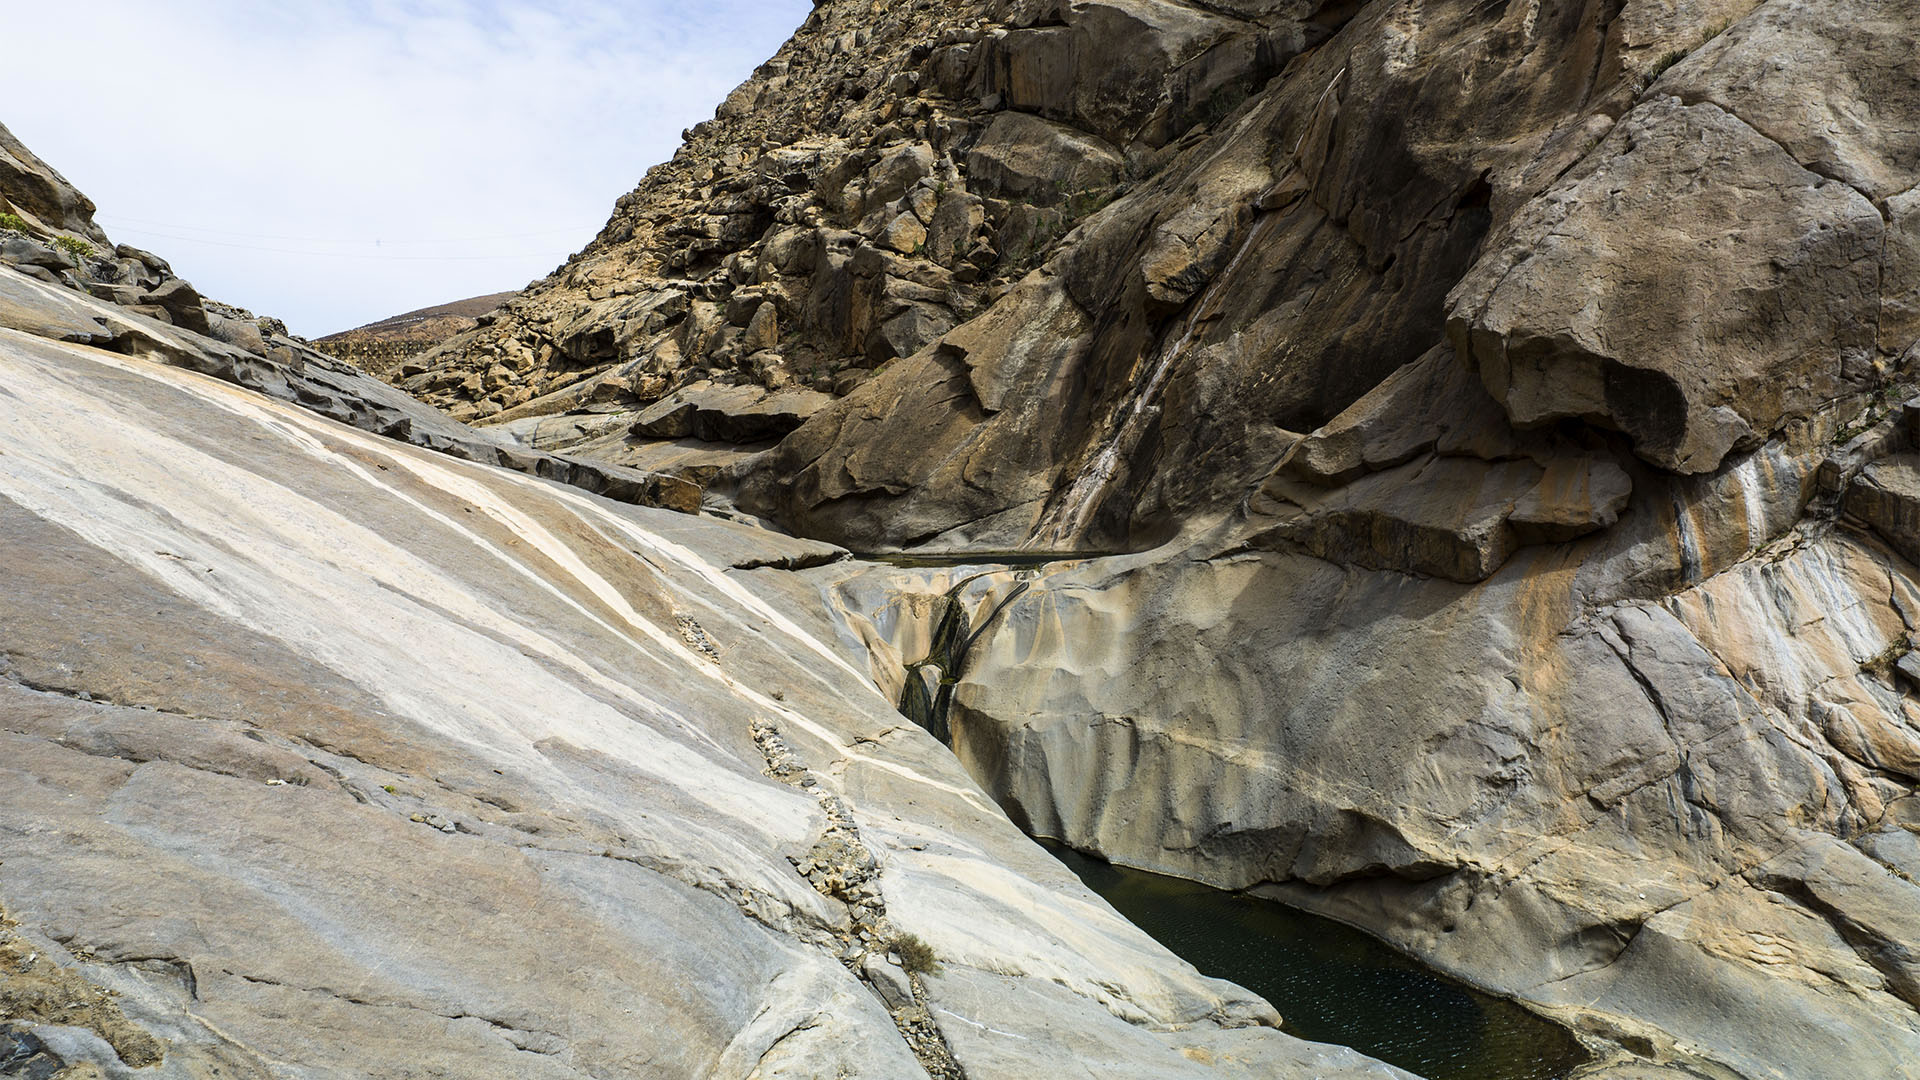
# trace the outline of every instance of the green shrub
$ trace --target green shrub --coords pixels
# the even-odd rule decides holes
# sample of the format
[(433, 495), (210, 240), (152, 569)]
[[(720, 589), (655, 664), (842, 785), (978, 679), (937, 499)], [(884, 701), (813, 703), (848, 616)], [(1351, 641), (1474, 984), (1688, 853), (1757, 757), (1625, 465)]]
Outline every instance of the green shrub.
[(927, 974), (938, 970), (939, 962), (933, 948), (922, 939), (912, 933), (902, 932), (895, 937), (891, 943), (892, 949), (899, 955), (902, 966), (907, 972), (917, 974)]
[(1649, 84), (1674, 65), (1724, 32), (1732, 25), (1732, 19), (1723, 19), (1706, 29), (1703, 35), (1690, 48), (1669, 50), (1655, 60), (1646, 77)]
[(1665, 53), (1656, 60), (1650, 69), (1647, 78), (1650, 83), (1689, 54), (1686, 50), (1676, 49)]
[(23, 233), (30, 232), (30, 227), (24, 219), (14, 213), (0, 213), (0, 229), (10, 230)]
[(54, 245), (79, 260), (92, 259), (96, 254), (96, 250), (92, 244), (84, 240), (68, 236), (56, 236), (53, 241)]

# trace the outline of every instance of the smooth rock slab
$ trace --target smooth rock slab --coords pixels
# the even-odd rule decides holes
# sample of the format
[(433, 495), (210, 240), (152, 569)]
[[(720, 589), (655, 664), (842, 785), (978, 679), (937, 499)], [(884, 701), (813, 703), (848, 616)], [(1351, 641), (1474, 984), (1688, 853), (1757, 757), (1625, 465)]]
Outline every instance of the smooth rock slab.
[(1520, 427), (1575, 417), (1625, 432), (1646, 461), (1683, 474), (1712, 471), (1736, 446), (1750, 445), (1793, 416), (1806, 414), (1841, 390), (1843, 368), (1872, 354), (1880, 301), (1883, 224), (1880, 212), (1858, 191), (1809, 171), (1765, 135), (1713, 104), (1687, 105), (1668, 97), (1633, 109), (1568, 178), (1522, 209), (1450, 295), (1449, 333), (1458, 352), (1476, 365), (1488, 389)]
[[(0, 904), (66, 968), (119, 992), (125, 1014), (168, 1046), (161, 1077), (698, 1076), (922, 1076), (885, 1003), (839, 958), (850, 943), (850, 908), (800, 877), (791, 860), (819, 848), (829, 804), (862, 839), (892, 926), (927, 939), (955, 976), (978, 966), (1045, 987), (1050, 1004), (994, 1024), (1021, 1037), (1011, 1049), (955, 1048), (972, 1077), (1029, 1076), (1049, 1068), (1047, 1032), (1069, 1025), (1092, 1042), (1133, 1041), (1152, 1052), (1116, 1075), (1161, 1076), (1187, 1040), (1208, 1039), (1250, 1062), (1294, 1061), (1300, 1044), (1270, 1029), (1271, 1008), (1236, 987), (1202, 977), (1128, 924), (1017, 831), (938, 745), (903, 721), (869, 679), (867, 653), (820, 603), (819, 585), (775, 568), (839, 554), (726, 523), (627, 506), (377, 437), (211, 378), (137, 358), (0, 329), (0, 541), (10, 553), (0, 623)], [(755, 731), (778, 729), (811, 786), (774, 774)], [(925, 1006), (965, 1016), (972, 1005), (933, 987)], [(60, 1044), (80, 1056), (101, 1046), (78, 1037)]]

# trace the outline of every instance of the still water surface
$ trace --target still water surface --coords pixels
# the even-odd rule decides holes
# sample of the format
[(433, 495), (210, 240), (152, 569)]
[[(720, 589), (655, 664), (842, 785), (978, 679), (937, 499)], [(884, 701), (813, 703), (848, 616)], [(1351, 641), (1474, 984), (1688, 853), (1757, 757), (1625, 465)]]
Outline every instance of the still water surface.
[(1285, 1031), (1306, 1040), (1346, 1045), (1432, 1080), (1562, 1080), (1587, 1057), (1576, 1041), (1563, 1029), (1511, 1003), (1479, 993), (1434, 972), (1355, 929), (1268, 900), (1109, 864), (1048, 842), (1047, 848), (1123, 915), (1206, 974), (1231, 981), (1264, 997), (1282, 1013)]

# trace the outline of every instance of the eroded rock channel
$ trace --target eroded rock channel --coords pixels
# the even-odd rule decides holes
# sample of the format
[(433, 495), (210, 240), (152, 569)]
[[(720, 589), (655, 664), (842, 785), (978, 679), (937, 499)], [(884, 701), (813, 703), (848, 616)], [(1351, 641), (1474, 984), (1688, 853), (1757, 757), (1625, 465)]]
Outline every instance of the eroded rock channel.
[[(1267, 898), (1115, 865), (1041, 836), (1043, 846), (1126, 917), (1204, 973), (1245, 986), (1278, 1007), (1289, 1032), (1313, 1041), (1348, 1046), (1433, 1080), (1567, 1080), (1593, 1057), (1571, 1031), (1510, 1001), (1483, 994), (1350, 927)], [(931, 555), (888, 557), (884, 565), (908, 569), (945, 568), (959, 577), (928, 605), (922, 593), (895, 601), (911, 613), (923, 610), (932, 627), (925, 657), (905, 663), (900, 712), (950, 748), (955, 740), (949, 719), (955, 689), (964, 677), (969, 650), (1029, 587), (1038, 568), (1099, 557), (1095, 555), (983, 553), (972, 557)], [(1016, 821), (1031, 824), (1018, 805), (1010, 808)]]
[[(1325, 915), (1568, 1030), (1593, 1054), (1580, 1080), (1916, 1080), (1920, 1064), (1920, 171), (1920, 7), (1882, 0), (1370, 0), (817, 0), (790, 41), (616, 207), (598, 238), (559, 270), (380, 383), (262, 318), (203, 299), (154, 254), (111, 244), (82, 195), (0, 129), (0, 904), (40, 976), (108, 988), (116, 1007), (9, 1017), (0, 1051), (38, 1067), (139, 1069), (124, 1018), (183, 1076), (1034, 1077), (1071, 1065), (1098, 1077), (1405, 1077), (1359, 1052), (1291, 1038), (1258, 993), (1199, 972), (1117, 913), (1029, 838)], [(1011, 567), (961, 565), (1025, 546), (1109, 554)], [(848, 554), (879, 549), (923, 564), (879, 567)]]

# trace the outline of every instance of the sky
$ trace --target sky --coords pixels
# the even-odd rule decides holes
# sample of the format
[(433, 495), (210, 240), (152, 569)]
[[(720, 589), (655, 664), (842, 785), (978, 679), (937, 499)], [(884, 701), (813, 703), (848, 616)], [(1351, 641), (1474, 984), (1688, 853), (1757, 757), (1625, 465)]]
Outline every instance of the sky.
[(158, 253), (206, 296), (286, 320), (293, 332), (313, 338), (433, 304), (523, 287), (551, 271), (598, 233), (617, 199), (678, 148), (681, 130), (703, 119), (807, 18), (811, 0), (303, 0), (289, 5), (240, 0), (90, 0), (76, 4), (18, 4), (5, 15), (7, 86), (0, 122), (94, 201), (110, 238)]

